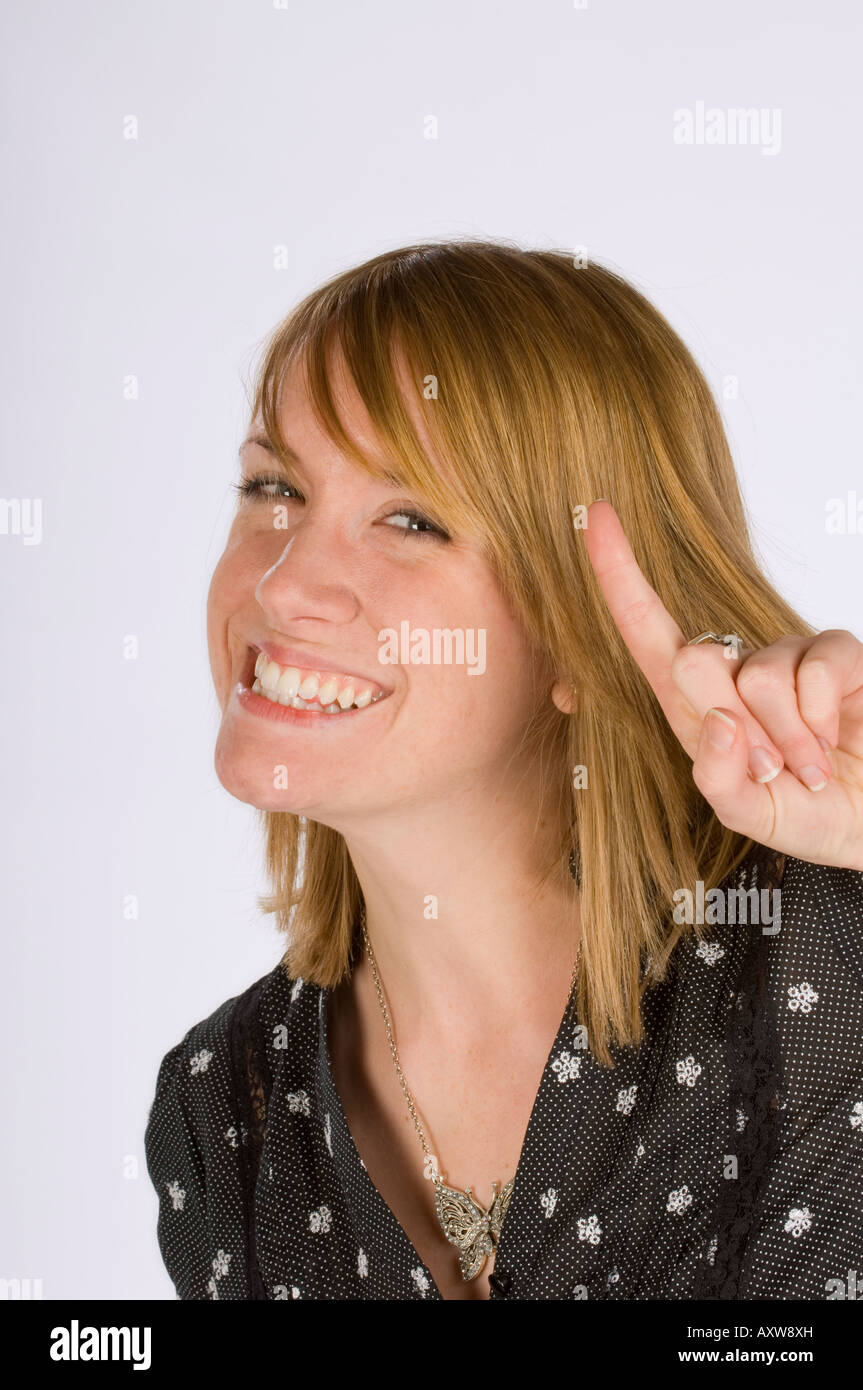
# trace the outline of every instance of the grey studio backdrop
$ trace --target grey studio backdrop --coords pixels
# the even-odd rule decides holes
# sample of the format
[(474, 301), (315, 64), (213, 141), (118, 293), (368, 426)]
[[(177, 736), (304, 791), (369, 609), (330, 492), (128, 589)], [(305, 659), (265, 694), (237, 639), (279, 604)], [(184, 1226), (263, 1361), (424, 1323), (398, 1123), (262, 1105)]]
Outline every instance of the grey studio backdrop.
[(198, 1020), (274, 966), (284, 944), (255, 902), (265, 884), (254, 812), (221, 789), (211, 763), (218, 712), (205, 653), (204, 596), (229, 525), (234, 459), (246, 418), (244, 382), (263, 336), (302, 294), (333, 273), (392, 246), (456, 235), (507, 237), (524, 246), (557, 246), (607, 262), (649, 294), (694, 351), (722, 407), (764, 565), (784, 594), (815, 626), (860, 629), (863, 532), (860, 426), (861, 318), (859, 151), (863, 22), (854, 0), (730, 0), (718, 6), (682, 0), (523, 0), (368, 0), (171, 0), (38, 3), (3, 9), (3, 327), (2, 460), (4, 946), (0, 1277), (46, 1298), (172, 1298), (155, 1239), (156, 1201), (144, 1164), (143, 1134), (160, 1058)]

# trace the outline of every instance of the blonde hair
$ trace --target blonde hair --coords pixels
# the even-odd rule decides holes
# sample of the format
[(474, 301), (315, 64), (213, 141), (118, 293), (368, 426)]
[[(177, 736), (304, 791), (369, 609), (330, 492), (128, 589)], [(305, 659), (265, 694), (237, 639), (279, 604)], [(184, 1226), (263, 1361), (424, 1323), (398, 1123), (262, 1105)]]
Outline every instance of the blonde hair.
[[(566, 874), (571, 850), (579, 868), (582, 962), (575, 1003), (595, 1058), (613, 1066), (609, 1046), (641, 1042), (645, 955), (651, 959), (650, 982), (662, 979), (675, 944), (691, 927), (670, 921), (673, 893), (698, 881), (713, 888), (746, 857), (754, 842), (724, 827), (694, 784), (690, 762), (611, 618), (573, 519), (573, 508), (603, 497), (613, 503), (642, 570), (684, 633), (737, 631), (748, 646), (761, 647), (788, 633), (814, 633), (774, 590), (755, 559), (731, 454), (715, 402), (691, 354), (661, 314), (621, 276), (597, 263), (579, 267), (561, 250), (523, 250), (506, 242), (455, 239), (389, 251), (334, 277), (306, 297), (275, 330), (264, 349), (249, 403), (284, 461), (279, 415), (280, 388), (287, 370), (302, 357), (312, 409), (337, 446), (374, 477), (381, 471), (346, 434), (336, 412), (329, 375), (333, 345), (339, 349), (386, 452), (396, 460), (406, 487), (427, 498), (444, 524), (476, 535), (538, 654), (578, 689), (574, 713), (565, 716), (548, 700), (524, 735), (543, 772), (542, 812), (561, 826), (555, 862), (547, 871)], [(262, 811), (271, 893), (259, 901), (290, 937), (283, 964), (290, 975), (334, 988), (348, 973), (355, 959), (360, 888), (342, 834), (320, 823), (286, 812)], [(420, 413), (436, 457), (429, 457), (407, 411), (396, 371), (396, 356), (406, 365), (412, 407)], [(572, 772), (586, 766), (589, 786), (574, 791)]]

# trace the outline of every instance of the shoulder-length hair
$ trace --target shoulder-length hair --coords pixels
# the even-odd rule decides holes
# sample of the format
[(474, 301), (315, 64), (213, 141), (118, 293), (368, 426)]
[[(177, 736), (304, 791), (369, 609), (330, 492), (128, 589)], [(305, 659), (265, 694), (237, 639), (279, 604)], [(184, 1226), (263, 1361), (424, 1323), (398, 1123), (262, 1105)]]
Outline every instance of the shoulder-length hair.
[[(286, 462), (279, 418), (280, 390), (286, 371), (302, 357), (310, 402), (324, 430), (342, 451), (374, 477), (382, 471), (349, 439), (337, 414), (329, 372), (337, 348), (388, 455), (397, 458), (404, 484), (429, 499), (443, 523), (480, 535), (485, 555), (538, 650), (578, 691), (574, 713), (565, 716), (548, 700), (524, 732), (543, 774), (543, 809), (560, 827), (555, 863), (543, 871), (566, 873), (573, 852), (580, 886), (582, 956), (575, 1005), (596, 1059), (613, 1066), (609, 1047), (642, 1041), (642, 989), (663, 977), (676, 942), (694, 928), (671, 919), (677, 889), (716, 886), (754, 849), (752, 841), (724, 827), (693, 782), (691, 764), (609, 614), (574, 517), (596, 497), (612, 502), (644, 574), (684, 633), (736, 631), (751, 648), (770, 644), (784, 634), (813, 635), (814, 630), (776, 593), (755, 558), (730, 450), (708, 384), (685, 345), (649, 300), (612, 270), (556, 250), (525, 250), (503, 241), (456, 239), (393, 250), (337, 275), (303, 299), (265, 343), (249, 404)], [(271, 892), (259, 900), (290, 939), (282, 962), (290, 975), (335, 988), (357, 957), (360, 888), (342, 835), (324, 824), (287, 812), (262, 811)], [(407, 391), (436, 455), (431, 458), (408, 412)], [(575, 787), (574, 768), (587, 769), (587, 785)]]

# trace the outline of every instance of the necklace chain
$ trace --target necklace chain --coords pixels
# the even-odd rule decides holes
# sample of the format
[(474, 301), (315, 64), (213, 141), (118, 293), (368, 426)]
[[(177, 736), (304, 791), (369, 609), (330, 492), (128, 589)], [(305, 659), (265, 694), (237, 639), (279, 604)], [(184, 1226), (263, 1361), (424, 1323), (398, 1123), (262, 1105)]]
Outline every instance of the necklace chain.
[[(384, 1019), (388, 1041), (397, 1074), (426, 1157), (434, 1159), (429, 1149), (416, 1109), (414, 1101), (405, 1079), (400, 1063), (391, 1025), (391, 1020), (384, 996), (375, 958), (367, 932), (365, 906), (363, 902), (360, 909), (360, 920), (366, 950), (368, 954), (379, 1002)], [(581, 951), (581, 940), (578, 947), (573, 965), (570, 986), (570, 999), (576, 984)], [(434, 1181), (437, 1183), (445, 1180), (445, 1174), (438, 1173), (436, 1159), (433, 1164), (434, 1170)]]

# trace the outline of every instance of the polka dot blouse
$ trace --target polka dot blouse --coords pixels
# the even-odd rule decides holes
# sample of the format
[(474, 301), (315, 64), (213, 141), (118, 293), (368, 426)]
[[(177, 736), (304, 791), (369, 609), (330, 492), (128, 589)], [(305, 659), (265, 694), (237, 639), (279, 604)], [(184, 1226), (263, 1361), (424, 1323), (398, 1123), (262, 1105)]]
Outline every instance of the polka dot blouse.
[[(666, 978), (643, 994), (644, 1043), (613, 1050), (615, 1068), (603, 1068), (580, 1043), (582, 1030), (564, 1014), (535, 1098), (490, 1281), (492, 1299), (863, 1299), (863, 872), (820, 866), (757, 848), (723, 885), (741, 890), (723, 897), (749, 903), (748, 920), (706, 922), (678, 945)], [(148, 1169), (159, 1198), (158, 1241), (180, 1299), (442, 1299), (438, 1287), (365, 1169), (347, 1126), (330, 1065), (325, 989), (286, 974), (282, 964), (192, 1028), (162, 1060), (145, 1136)], [(768, 889), (775, 907), (755, 924), (752, 904)]]

